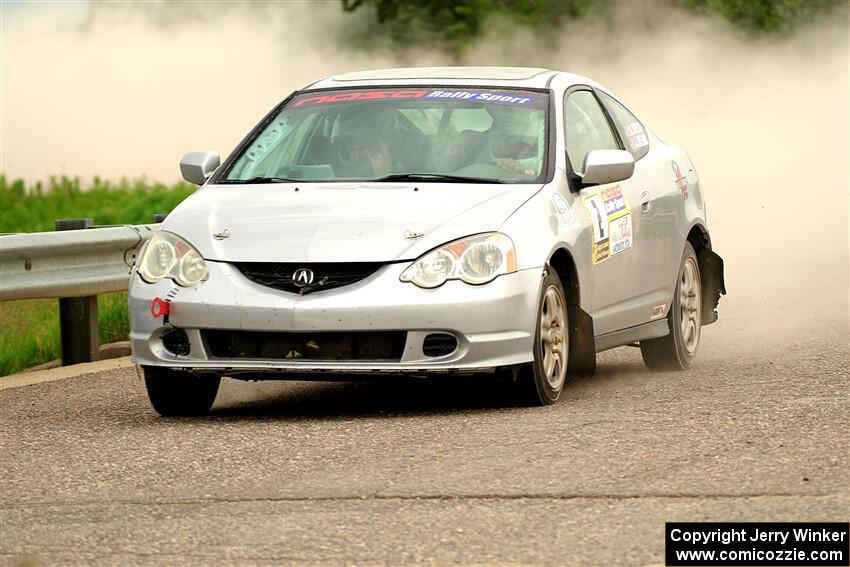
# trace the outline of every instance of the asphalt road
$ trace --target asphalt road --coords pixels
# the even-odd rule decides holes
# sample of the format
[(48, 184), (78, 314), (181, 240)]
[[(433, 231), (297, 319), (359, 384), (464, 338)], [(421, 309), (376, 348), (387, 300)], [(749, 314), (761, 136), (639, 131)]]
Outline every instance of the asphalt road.
[(741, 295), (724, 300), (720, 323), (705, 328), (698, 364), (686, 373), (649, 373), (634, 347), (602, 353), (596, 377), (574, 381), (556, 406), (533, 409), (513, 407), (507, 391), (480, 380), (449, 383), (249, 383), (225, 381), (211, 416), (199, 419), (161, 419), (150, 409), (135, 370), (125, 369), (0, 391), (1, 484), (0, 563), (12, 565), (85, 564), (408, 564), (412, 563), (662, 565), (664, 521), (847, 521), (850, 517), (850, 434), (847, 297), (813, 318)]

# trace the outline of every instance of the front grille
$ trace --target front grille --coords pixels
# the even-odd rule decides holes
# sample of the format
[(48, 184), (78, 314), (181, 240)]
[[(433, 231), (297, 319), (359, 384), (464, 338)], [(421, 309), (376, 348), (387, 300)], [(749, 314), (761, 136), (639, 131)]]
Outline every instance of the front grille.
[[(309, 293), (337, 288), (355, 283), (375, 273), (384, 263), (379, 262), (337, 263), (264, 263), (234, 263), (237, 269), (250, 280), (258, 284), (280, 290), (303, 295)], [(302, 270), (306, 270), (310, 273), (297, 274)]]
[(371, 361), (400, 361), (406, 343), (406, 331), (358, 332), (308, 332), (300, 333), (212, 330), (203, 330), (202, 335), (212, 357), (288, 360)]

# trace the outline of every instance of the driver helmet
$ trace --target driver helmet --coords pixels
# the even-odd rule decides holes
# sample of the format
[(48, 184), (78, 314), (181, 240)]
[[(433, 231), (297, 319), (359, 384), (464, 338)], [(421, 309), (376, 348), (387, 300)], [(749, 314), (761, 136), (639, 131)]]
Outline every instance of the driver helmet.
[(337, 147), (337, 155), (342, 166), (359, 172), (364, 175), (382, 176), (391, 173), (392, 161), (388, 150), (395, 142), (396, 130), (392, 127), (396, 124), (390, 108), (370, 108), (360, 104), (341, 115), (337, 134), (334, 142)]

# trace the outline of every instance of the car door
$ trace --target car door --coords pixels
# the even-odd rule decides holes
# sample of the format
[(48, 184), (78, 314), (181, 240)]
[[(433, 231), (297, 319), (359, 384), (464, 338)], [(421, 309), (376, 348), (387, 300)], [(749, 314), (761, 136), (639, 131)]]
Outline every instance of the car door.
[[(587, 245), (590, 249), (592, 272), (590, 289), (581, 291), (589, 294), (595, 335), (601, 335), (647, 322), (645, 300), (640, 298), (642, 294), (639, 246), (635, 239), (641, 197), (632, 178), (618, 182), (581, 188), (578, 193), (589, 219)], [(564, 100), (565, 138), (570, 175), (577, 181), (583, 172), (584, 160), (590, 151), (598, 149), (624, 149), (623, 143), (591, 88), (582, 88), (567, 92)]]
[(645, 128), (638, 118), (617, 100), (602, 91), (596, 91), (626, 146), (636, 161), (634, 173), (631, 180), (639, 199), (639, 206), (635, 218), (635, 241), (641, 245), (641, 258), (640, 293), (645, 295), (645, 321), (660, 319), (665, 315), (671, 301), (671, 289), (675, 282), (682, 252), (682, 241), (677, 221), (681, 215), (676, 212), (681, 209), (682, 195), (677, 184), (684, 176), (677, 162), (650, 155), (650, 142)]

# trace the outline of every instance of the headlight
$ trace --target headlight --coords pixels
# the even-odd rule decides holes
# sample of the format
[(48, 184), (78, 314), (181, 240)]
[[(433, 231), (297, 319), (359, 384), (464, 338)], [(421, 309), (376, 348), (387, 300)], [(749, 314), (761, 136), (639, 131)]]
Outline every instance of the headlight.
[(427, 288), (438, 287), (450, 279), (459, 279), (470, 284), (477, 285), (489, 282), (498, 276), (516, 271), (516, 261), (513, 243), (509, 237), (501, 233), (494, 232), (471, 236), (451, 242), (429, 252), (410, 265), (400, 276), (401, 281), (411, 282), (420, 287)]
[(208, 278), (208, 270), (205, 262), (197, 250), (184, 240), (175, 234), (165, 231), (159, 231), (150, 240), (144, 250), (139, 262), (138, 272), (144, 281), (151, 283), (155, 283), (163, 278), (170, 278), (180, 285), (186, 287), (194, 285)]

